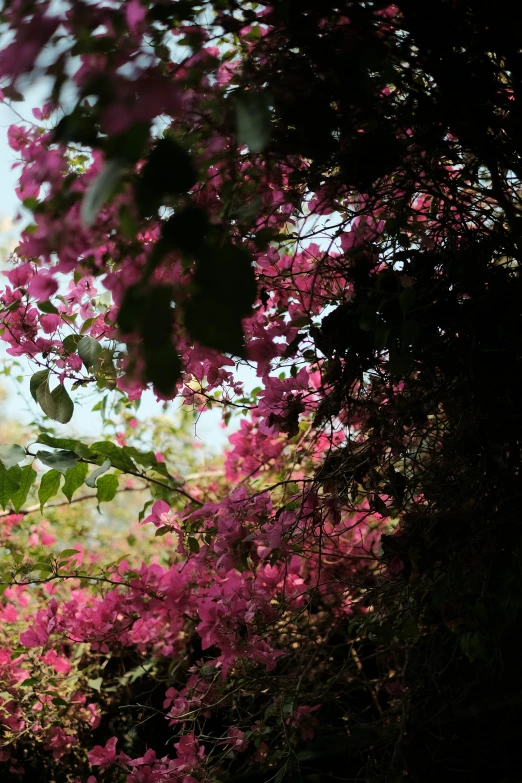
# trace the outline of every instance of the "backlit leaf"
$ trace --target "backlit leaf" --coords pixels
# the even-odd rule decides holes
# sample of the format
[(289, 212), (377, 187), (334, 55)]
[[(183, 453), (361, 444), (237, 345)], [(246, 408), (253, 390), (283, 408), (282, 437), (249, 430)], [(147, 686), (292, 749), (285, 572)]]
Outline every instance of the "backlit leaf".
[(38, 492), (38, 496), (40, 503), (40, 510), (43, 511), (44, 504), (51, 498), (55, 496), (59, 489), (61, 477), (61, 473), (55, 469), (51, 469), (42, 476)]
[(271, 119), (270, 98), (266, 93), (249, 91), (245, 91), (236, 95), (236, 113), (237, 135), (239, 144), (245, 144), (251, 153), (259, 153), (263, 151), (270, 141), (271, 129)]
[(78, 440), (67, 438), (58, 438), (45, 434), (41, 433), (36, 442), (55, 448), (74, 452), (78, 455), (86, 459), (92, 459), (92, 453), (90, 447)]
[(75, 466), (68, 469), (65, 473), (65, 480), (62, 491), (69, 501), (70, 502), (75, 491), (84, 483), (88, 470), (88, 465), (84, 462), (78, 462)]
[(102, 351), (102, 347), (97, 340), (89, 336), (85, 336), (78, 342), (77, 349), (77, 353), (82, 360), (87, 370), (88, 369), (93, 366), (100, 355)]
[(49, 370), (44, 369), (34, 373), (30, 380), (30, 392), (35, 402), (38, 402), (37, 391), (41, 384), (47, 381), (49, 376)]
[(36, 457), (45, 465), (55, 469), (63, 474), (78, 463), (80, 458), (74, 451), (66, 450), (60, 450), (53, 453), (46, 451), (38, 451)]
[(17, 444), (5, 445), (0, 446), (0, 459), (4, 464), (7, 469), (24, 460), (26, 456), (25, 450)]
[(21, 470), (20, 486), (17, 491), (13, 494), (11, 498), (15, 511), (18, 512), (24, 504), (27, 498), (30, 489), (36, 480), (37, 474), (31, 465), (26, 465)]
[(86, 227), (92, 226), (99, 212), (104, 205), (115, 193), (119, 185), (125, 166), (125, 165), (120, 159), (111, 159), (106, 162), (103, 168), (96, 178), (92, 181), (87, 190), (83, 199), (80, 212), (81, 219)]
[(5, 465), (0, 461), (0, 503), (5, 510), (12, 496), (17, 490), (20, 485), (20, 478), (21, 470), (18, 466), (14, 466), (9, 469), (6, 469)]
[(51, 393), (54, 407), (54, 411), (51, 417), (56, 421), (63, 424), (68, 423), (72, 417), (74, 410), (74, 404), (67, 391), (66, 390), (64, 385), (60, 384)]
[(97, 498), (99, 503), (112, 501), (118, 489), (118, 477), (114, 474), (107, 474), (99, 478), (97, 482)]
[(125, 472), (136, 472), (137, 468), (131, 458), (126, 454), (124, 450), (113, 443), (109, 441), (100, 441), (93, 444), (92, 443), (91, 450), (94, 454), (99, 455), (110, 461), (112, 466)]

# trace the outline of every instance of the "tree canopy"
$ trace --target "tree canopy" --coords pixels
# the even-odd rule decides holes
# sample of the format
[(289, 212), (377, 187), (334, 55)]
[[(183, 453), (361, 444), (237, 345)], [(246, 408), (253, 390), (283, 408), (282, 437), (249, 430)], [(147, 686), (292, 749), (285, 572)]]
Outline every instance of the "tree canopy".
[[(229, 781), (441, 781), (519, 781), (517, 743), (521, 730), (521, 679), (514, 641), (522, 607), (519, 518), (521, 419), (517, 401), (522, 375), (521, 246), (522, 10), (502, 0), (396, 0), (274, 0), (268, 5), (222, 0), (116, 0), (109, 2), (6, 0), (0, 15), (7, 43), (0, 55), (0, 98), (14, 107), (32, 82), (48, 85), (48, 100), (7, 132), (19, 171), (18, 195), (25, 214), (0, 299), (0, 332), (10, 358), (32, 369), (23, 381), (41, 413), (26, 439), (0, 448), (2, 626), (0, 630), (0, 758), (8, 780), (217, 783)], [(221, 457), (202, 463), (186, 438), (191, 416), (213, 406), (238, 425)], [(75, 409), (93, 396), (105, 430), (99, 440), (78, 440), (67, 429)], [(161, 403), (181, 400), (179, 420), (140, 421), (139, 401), (148, 387)], [(253, 390), (240, 381), (241, 366), (253, 366), (260, 382)]]

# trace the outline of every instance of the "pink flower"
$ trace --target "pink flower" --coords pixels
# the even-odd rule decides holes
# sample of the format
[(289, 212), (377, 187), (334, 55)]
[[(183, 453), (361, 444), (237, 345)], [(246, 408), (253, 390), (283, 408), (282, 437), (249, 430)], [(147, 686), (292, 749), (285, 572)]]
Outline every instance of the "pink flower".
[(385, 691), (393, 698), (402, 698), (404, 695), (404, 689), (401, 683), (397, 680), (389, 683), (384, 686)]
[(54, 33), (60, 21), (57, 17), (48, 17), (41, 14), (35, 14), (31, 20), (18, 28), (15, 40), (0, 52), (0, 77), (14, 77), (32, 70), (39, 53)]
[(34, 274), (32, 266), (29, 262), (19, 265), (13, 269), (3, 272), (15, 288), (21, 288), (26, 286), (28, 282)]
[(59, 656), (54, 649), (50, 649), (42, 658), (42, 661), (47, 664), (53, 667), (55, 672), (59, 673), (68, 674), (71, 669), (71, 665), (64, 656)]
[(144, 74), (135, 81), (120, 78), (114, 85), (117, 98), (103, 111), (101, 119), (105, 131), (111, 134), (117, 135), (123, 133), (134, 123), (143, 123), (151, 121), (155, 117), (164, 113), (172, 116), (177, 114), (181, 107), (181, 102), (179, 89), (174, 81), (159, 78), (155, 75)]
[(50, 728), (48, 735), (48, 741), (44, 748), (46, 750), (51, 750), (52, 752), (53, 758), (58, 759), (69, 749), (72, 744), (78, 743), (78, 739), (71, 735), (67, 735), (61, 727), (55, 726)]
[(28, 287), (28, 291), (30, 295), (39, 301), (47, 301), (58, 289), (58, 284), (54, 278), (50, 275), (39, 271), (31, 280)]
[(57, 601), (53, 598), (50, 603), (48, 609), (39, 610), (34, 621), (34, 627), (20, 634), (20, 643), (27, 647), (44, 646), (48, 641), (50, 635), (57, 625), (57, 620), (56, 616), (58, 607)]
[(248, 747), (248, 742), (245, 738), (245, 734), (237, 727), (233, 726), (229, 728), (227, 736), (220, 744), (227, 745), (237, 752), (244, 752)]
[(254, 757), (254, 761), (262, 762), (268, 757), (268, 753), (269, 749), (267, 743), (261, 742), (258, 747), (257, 751)]
[(28, 128), (21, 126), (11, 125), (8, 129), (7, 133), (8, 143), (9, 145), (14, 151), (19, 152), (30, 144), (31, 140), (31, 134)]
[(40, 316), (40, 323), (45, 333), (50, 334), (56, 331), (60, 323), (61, 319), (60, 314), (46, 314)]
[(88, 759), (91, 766), (99, 766), (102, 768), (109, 766), (117, 762), (118, 756), (116, 749), (117, 741), (118, 741), (117, 737), (112, 737), (106, 743), (105, 747), (99, 746), (95, 746), (92, 750), (88, 752)]
[(390, 562), (388, 567), (388, 571), (391, 576), (397, 576), (400, 572), (404, 570), (404, 563), (401, 558), (397, 555), (395, 555)]
[(180, 770), (191, 769), (199, 764), (201, 760), (205, 757), (205, 751), (204, 746), (200, 746), (193, 733), (180, 736), (179, 742), (174, 744), (177, 754), (177, 765)]
[(171, 520), (170, 507), (164, 500), (158, 500), (153, 505), (151, 514), (143, 520), (142, 525), (151, 522), (157, 527), (160, 527), (164, 525), (171, 525)]
[(146, 16), (146, 7), (138, 0), (130, 0), (125, 7), (125, 13), (127, 22), (129, 29), (133, 34), (137, 34), (142, 23)]
[(312, 739), (315, 733), (315, 727), (320, 723), (313, 715), (313, 713), (320, 709), (321, 704), (313, 707), (306, 705), (300, 705), (294, 714), (287, 719), (286, 723), (293, 728), (299, 728), (301, 733), (301, 738), (304, 740)]

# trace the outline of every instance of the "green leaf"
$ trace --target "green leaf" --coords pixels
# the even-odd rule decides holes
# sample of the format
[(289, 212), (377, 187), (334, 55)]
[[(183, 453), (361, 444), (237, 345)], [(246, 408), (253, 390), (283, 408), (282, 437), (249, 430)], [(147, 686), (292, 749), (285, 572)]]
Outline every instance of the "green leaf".
[(244, 202), (233, 210), (232, 215), (235, 218), (239, 219), (240, 222), (247, 223), (251, 223), (258, 214), (262, 205), (262, 201), (260, 196), (257, 193), (251, 200)]
[(93, 455), (89, 446), (77, 440), (68, 438), (58, 438), (41, 433), (38, 438), (37, 442), (51, 447), (75, 452), (76, 454), (85, 459), (92, 459)]
[(174, 479), (169, 472), (167, 467), (165, 463), (161, 462), (157, 462), (157, 463), (152, 469), (157, 473), (163, 477), (172, 481), (179, 486), (179, 482)]
[(134, 286), (129, 289), (120, 309), (118, 323), (123, 332), (140, 331), (142, 337), (147, 379), (152, 382), (158, 392), (167, 397), (171, 396), (181, 375), (181, 364), (175, 347), (172, 342), (173, 318), (172, 300), (173, 292), (171, 286), (153, 286), (149, 288), (142, 286)]
[(103, 677), (99, 677), (95, 679), (88, 679), (87, 683), (90, 688), (100, 692), (103, 681)]
[(59, 557), (59, 559), (68, 559), (79, 554), (80, 552), (81, 551), (73, 548), (67, 548), (60, 552)]
[(56, 126), (53, 137), (55, 141), (64, 143), (73, 142), (90, 147), (97, 146), (98, 133), (95, 124), (95, 119), (83, 106), (77, 105), (73, 111), (68, 115), (64, 116)]
[(190, 190), (197, 182), (197, 172), (187, 151), (171, 137), (167, 136), (159, 141), (152, 151), (147, 162), (141, 172), (136, 188), (136, 198), (140, 212), (143, 217), (154, 215), (163, 201), (163, 195), (175, 195), (184, 193)]
[(61, 473), (55, 469), (51, 469), (42, 476), (38, 492), (38, 496), (40, 503), (40, 509), (42, 513), (44, 505), (48, 500), (56, 495), (59, 489), (61, 477)]
[(153, 451), (141, 452), (133, 446), (123, 446), (123, 452), (133, 459), (137, 463), (142, 465), (145, 467), (155, 467), (158, 463), (157, 459)]
[(124, 162), (116, 158), (106, 160), (105, 165), (96, 178), (92, 181), (87, 190), (83, 199), (80, 211), (80, 216), (85, 226), (89, 228), (93, 225), (99, 212), (106, 202), (114, 195), (118, 188), (125, 168)]
[(242, 319), (250, 314), (257, 295), (257, 290), (254, 272), (249, 254), (241, 248), (229, 244), (222, 247), (207, 245), (197, 260), (194, 281), (196, 292), (185, 307), (185, 325), (191, 337), (202, 344), (220, 351), (244, 357), (244, 347)]
[(173, 292), (171, 286), (154, 286), (148, 291), (143, 312), (142, 335), (145, 346), (152, 348), (171, 341), (171, 337), (173, 328), (173, 313), (172, 304)]
[(382, 321), (378, 321), (374, 333), (374, 345), (376, 349), (381, 351), (385, 349), (388, 344), (389, 339), (391, 331)]
[(91, 451), (95, 454), (110, 460), (112, 466), (124, 472), (136, 472), (137, 468), (131, 458), (126, 454), (124, 450), (113, 443), (109, 441), (100, 441), (92, 444)]
[(112, 501), (118, 489), (118, 477), (114, 474), (107, 474), (99, 478), (97, 482), (97, 498), (99, 503)]
[(88, 465), (84, 462), (78, 462), (75, 466), (68, 469), (65, 473), (65, 480), (62, 491), (69, 501), (70, 502), (75, 491), (84, 483), (88, 470)]
[(103, 464), (93, 471), (89, 477), (85, 479), (85, 483), (88, 487), (92, 488), (96, 488), (96, 479), (111, 468), (111, 461), (108, 459), (103, 462)]
[(12, 85), (4, 85), (3, 90), (4, 96), (6, 97), (11, 101), (24, 101), (24, 97), (22, 93), (21, 93)]
[(66, 390), (64, 385), (60, 384), (52, 391), (51, 395), (54, 406), (54, 413), (50, 418), (63, 424), (68, 423), (72, 417), (74, 410), (74, 404), (67, 391)]
[(16, 300), (7, 306), (2, 308), (2, 313), (12, 312), (18, 309), (21, 305), (21, 300)]
[(123, 451), (131, 457), (137, 463), (147, 468), (151, 468), (164, 477), (170, 479), (172, 478), (164, 462), (159, 462), (153, 451), (141, 452), (133, 446), (124, 446)]
[(144, 505), (140, 512), (139, 511), (138, 520), (140, 522), (142, 522), (149, 507), (153, 504), (153, 500), (148, 500)]
[(286, 766), (285, 766), (280, 769), (279, 769), (277, 773), (273, 779), (275, 783), (281, 783), (281, 782), (285, 776), (286, 770)]
[(37, 303), (38, 309), (42, 312), (48, 314), (59, 314), (58, 310), (49, 300), (45, 300), (47, 301)]
[(129, 334), (137, 330), (143, 319), (143, 311), (145, 303), (145, 291), (143, 286), (133, 285), (126, 290), (118, 313), (117, 320), (118, 325), (122, 332)]
[(49, 383), (48, 378), (40, 383), (36, 390), (36, 399), (43, 411), (49, 418), (53, 419), (55, 414), (54, 400), (49, 387)]
[(105, 147), (109, 157), (117, 157), (128, 163), (137, 163), (143, 156), (143, 152), (149, 140), (150, 134), (150, 124), (142, 122), (133, 122), (125, 133), (107, 139)]
[(0, 463), (0, 503), (4, 509), (5, 509), (13, 494), (18, 490), (20, 483), (21, 470), (18, 466), (14, 466), (7, 470), (5, 466), (1, 461)]
[(155, 345), (146, 344), (144, 349), (147, 379), (151, 382), (157, 391), (166, 398), (172, 397), (174, 391), (177, 383), (181, 376), (181, 363), (175, 346), (169, 342), (164, 342), (163, 344)]
[(298, 761), (307, 761), (318, 757), (323, 754), (318, 752), (309, 750), (305, 750), (298, 753), (296, 757)]
[(25, 450), (17, 444), (5, 445), (0, 446), (0, 459), (4, 464), (7, 469), (17, 464), (26, 458)]
[(413, 345), (419, 338), (421, 334), (421, 328), (419, 323), (415, 320), (408, 320), (404, 325), (402, 329), (401, 335), (401, 339), (404, 344), (409, 345)]
[(196, 207), (190, 206), (173, 215), (169, 220), (163, 223), (162, 228), (161, 237), (171, 247), (194, 255), (198, 253), (204, 243), (208, 225), (208, 216), (204, 211)]
[(196, 554), (200, 551), (200, 546), (198, 542), (195, 538), (191, 537), (188, 537), (187, 541), (190, 551)]
[(11, 496), (11, 501), (17, 513), (21, 509), (27, 498), (30, 489), (36, 479), (37, 475), (36, 471), (32, 467), (30, 464), (21, 468), (21, 473), (20, 488)]
[(153, 499), (155, 500), (159, 499), (164, 500), (170, 505), (172, 505), (174, 501), (173, 499), (174, 497), (172, 490), (165, 486), (154, 484), (150, 485), (150, 492)]
[(229, 310), (225, 311), (213, 294), (199, 294), (186, 305), (185, 312), (185, 325), (192, 339), (202, 344), (222, 352), (231, 354), (240, 357), (245, 357), (242, 323), (242, 319)]
[(90, 329), (93, 324), (97, 319), (97, 315), (96, 317), (87, 318), (82, 325), (80, 330), (80, 334), (83, 335)]
[(37, 391), (40, 385), (47, 381), (49, 376), (49, 370), (40, 370), (33, 375), (30, 380), (30, 392), (35, 402), (38, 402)]
[[(266, 249), (266, 248), (270, 242), (274, 242), (285, 238), (285, 236), (279, 233), (275, 228), (266, 227), (259, 230), (254, 237), (254, 242), (257, 249), (261, 251)], [(307, 318), (307, 323), (309, 320)]]
[(82, 360), (87, 370), (94, 365), (102, 352), (102, 347), (97, 340), (89, 336), (84, 336), (79, 342), (77, 346), (77, 353)]
[(60, 450), (54, 453), (46, 451), (38, 451), (36, 455), (39, 460), (45, 465), (55, 469), (63, 474), (78, 463), (80, 458), (74, 451), (66, 450)]
[(399, 352), (395, 344), (393, 342), (389, 350), (389, 370), (394, 375), (405, 375), (410, 371), (412, 364), (411, 360), (405, 352)]
[(247, 146), (251, 153), (261, 153), (269, 143), (271, 134), (271, 121), (270, 96), (265, 92), (243, 91), (236, 95), (236, 114), (237, 136), (239, 144)]
[(408, 287), (403, 290), (399, 297), (400, 305), (403, 313), (407, 313), (416, 299), (416, 293), (414, 287)]
[(299, 328), (307, 326), (310, 324), (310, 320), (311, 319), (306, 316), (301, 316), (291, 321), (291, 326), (295, 327), (299, 327)]
[(77, 352), (77, 347), (82, 338), (80, 335), (74, 334), (68, 334), (64, 339), (62, 344), (66, 352), (70, 354)]
[(19, 683), (21, 687), (31, 687), (36, 684), (38, 684), (41, 682), (40, 677), (31, 677), (26, 679)]
[(41, 573), (51, 573), (53, 569), (52, 565), (50, 563), (46, 562), (37, 562), (32, 566), (32, 570), (34, 571), (38, 571)]
[(119, 213), (120, 227), (124, 236), (128, 239), (135, 240), (139, 228), (139, 224), (130, 210), (124, 205), (120, 208)]
[(155, 533), (155, 537), (161, 537), (165, 535), (170, 532), (172, 532), (170, 527), (166, 526), (162, 526), (162, 527), (157, 528)]

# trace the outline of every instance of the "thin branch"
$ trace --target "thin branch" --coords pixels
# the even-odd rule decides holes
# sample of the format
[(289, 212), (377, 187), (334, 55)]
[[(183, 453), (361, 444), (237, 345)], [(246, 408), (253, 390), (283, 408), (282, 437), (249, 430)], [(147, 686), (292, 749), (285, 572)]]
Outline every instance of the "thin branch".
[(189, 474), (185, 477), (185, 481), (196, 480), (203, 478), (217, 478), (225, 476), (225, 471), (203, 471), (200, 472)]
[[(171, 485), (149, 476), (143, 473), (126, 469), (125, 470), (119, 469), (122, 473), (135, 476), (136, 477), (164, 488), (171, 492), (174, 492), (182, 495), (192, 502), (200, 506), (204, 506), (203, 502), (198, 500), (184, 490), (178, 487), (172, 487)], [(99, 466), (97, 462), (81, 457), (80, 456), (79, 461), (89, 464)], [(37, 454), (35, 454), (26, 449), (26, 455), (37, 458)]]
[[(47, 509), (57, 508), (92, 499), (96, 499), (96, 494), (86, 494), (69, 500), (65, 500), (45, 505), (46, 510)], [(16, 514), (25, 516), (40, 510), (40, 504), (35, 504), (24, 509), (17, 511), (9, 509), (0, 513), (0, 518)], [(134, 492), (145, 491), (146, 487), (125, 487), (117, 491), (117, 495), (124, 492)]]

